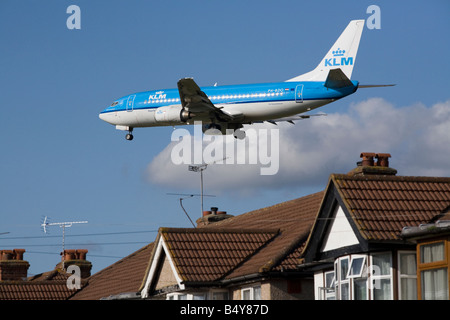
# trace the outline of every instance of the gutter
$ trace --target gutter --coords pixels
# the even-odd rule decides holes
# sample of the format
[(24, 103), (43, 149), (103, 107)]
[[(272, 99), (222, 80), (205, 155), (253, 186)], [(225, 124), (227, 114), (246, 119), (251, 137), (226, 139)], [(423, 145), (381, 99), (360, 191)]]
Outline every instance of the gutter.
[(133, 300), (142, 299), (141, 297), (141, 293), (139, 292), (130, 292), (126, 293), (122, 293), (114, 295), (111, 295), (107, 297), (103, 297), (99, 300)]
[(264, 277), (266, 275), (259, 273), (252, 273), (254, 274), (245, 275), (229, 279), (216, 280), (210, 281), (183, 281), (182, 284), (186, 286), (192, 287), (213, 286), (223, 286), (231, 284), (237, 282), (247, 281), (251, 281), (255, 279)]
[(439, 221), (439, 220), (434, 223), (426, 224), (422, 224), (417, 227), (405, 227), (402, 229), (401, 236), (404, 238), (412, 238), (429, 237), (446, 233), (450, 233), (450, 221)]

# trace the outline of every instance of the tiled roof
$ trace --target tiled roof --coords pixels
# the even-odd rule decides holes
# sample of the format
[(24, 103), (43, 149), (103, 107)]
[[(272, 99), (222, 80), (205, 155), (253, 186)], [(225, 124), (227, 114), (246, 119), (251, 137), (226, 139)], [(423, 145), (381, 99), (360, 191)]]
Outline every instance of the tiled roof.
[[(75, 293), (75, 291), (68, 289), (67, 284), (68, 274), (64, 272), (59, 272), (57, 269), (49, 272), (44, 273), (31, 277), (24, 281), (2, 281), (0, 284), (0, 300), (65, 300)], [(84, 285), (85, 281), (82, 281), (81, 285)]]
[(160, 232), (169, 250), (180, 277), (187, 282), (198, 282), (219, 280), (255, 254), (258, 250), (272, 240), (278, 234), (278, 230), (248, 230), (226, 229), (196, 229), (162, 228)]
[(394, 176), (355, 176), (339, 174), (334, 174), (330, 176), (340, 195), (363, 237), (367, 240), (399, 240), (402, 228), (406, 226), (416, 226), (423, 223), (427, 223), (446, 211), (450, 205), (450, 178), (420, 177)]
[(5, 283), (0, 284), (0, 300), (65, 300), (73, 294), (73, 290), (71, 291), (67, 289), (66, 282), (49, 283), (47, 282), (34, 282), (30, 283), (22, 281), (17, 282)]
[(70, 300), (95, 300), (122, 293), (137, 292), (143, 281), (153, 247), (153, 243), (151, 243), (104, 269), (91, 276), (88, 281), (88, 285), (74, 295)]
[(232, 229), (249, 228), (255, 230), (259, 230), (269, 228), (276, 228), (280, 230), (276, 237), (261, 248), (249, 259), (226, 276), (226, 279), (236, 278), (244, 275), (279, 270), (295, 270), (298, 264), (298, 259), (314, 221), (323, 197), (324, 191), (313, 194), (264, 208), (256, 210), (202, 227), (212, 229), (223, 228)]

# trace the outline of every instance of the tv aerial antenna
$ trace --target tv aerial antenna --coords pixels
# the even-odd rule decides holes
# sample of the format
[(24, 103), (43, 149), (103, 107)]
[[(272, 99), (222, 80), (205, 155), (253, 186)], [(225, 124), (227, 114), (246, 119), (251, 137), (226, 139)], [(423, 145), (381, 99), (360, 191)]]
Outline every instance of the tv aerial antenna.
[(189, 165), (188, 170), (191, 171), (196, 172), (200, 172), (201, 186), (201, 195), (200, 193), (201, 199), (201, 214), (203, 214), (203, 196), (204, 198), (203, 191), (203, 171), (206, 170), (208, 165), (210, 165), (214, 164), (219, 161), (222, 161), (228, 158), (229, 157), (224, 157), (223, 159), (214, 161), (211, 163), (207, 163), (200, 165)]
[(65, 228), (68, 228), (75, 224), (84, 224), (89, 222), (87, 221), (81, 221), (61, 222), (55, 222), (51, 223), (47, 221), (49, 220), (47, 216), (45, 216), (42, 224), (41, 225), (45, 234), (47, 234), (48, 228), (48, 227), (53, 226), (58, 226), (63, 229), (62, 230), (62, 242), (63, 262), (63, 269), (64, 267), (64, 260), (65, 240)]
[[(166, 193), (169, 195), (173, 195), (184, 196), (179, 198), (180, 205), (182, 209), (186, 215), (193, 226), (194, 228), (196, 227), (194, 223), (185, 209), (182, 202), (183, 200), (194, 197), (195, 196), (201, 196), (198, 194), (188, 194), (170, 193)], [(202, 195), (204, 196), (215, 197), (215, 195)]]

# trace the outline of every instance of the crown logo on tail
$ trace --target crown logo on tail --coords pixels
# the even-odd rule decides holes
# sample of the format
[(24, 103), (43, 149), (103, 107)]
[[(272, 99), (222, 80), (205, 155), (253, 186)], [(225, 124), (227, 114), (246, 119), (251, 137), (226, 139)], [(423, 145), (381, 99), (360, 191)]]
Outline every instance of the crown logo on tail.
[(345, 50), (341, 50), (339, 47), (337, 50), (332, 51), (333, 56), (335, 57), (344, 56), (345, 52)]

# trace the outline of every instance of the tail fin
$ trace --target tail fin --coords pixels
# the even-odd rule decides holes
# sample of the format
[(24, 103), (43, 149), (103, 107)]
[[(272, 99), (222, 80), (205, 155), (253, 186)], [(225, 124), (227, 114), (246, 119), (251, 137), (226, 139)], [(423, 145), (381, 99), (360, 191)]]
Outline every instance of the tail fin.
[(327, 78), (330, 70), (333, 69), (340, 68), (347, 78), (351, 79), (352, 70), (356, 60), (356, 56), (359, 45), (362, 32), (365, 20), (352, 20), (349, 24), (316, 68), (309, 72), (286, 81), (325, 81)]

